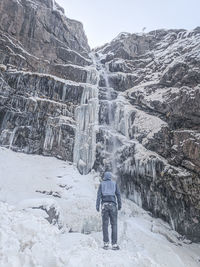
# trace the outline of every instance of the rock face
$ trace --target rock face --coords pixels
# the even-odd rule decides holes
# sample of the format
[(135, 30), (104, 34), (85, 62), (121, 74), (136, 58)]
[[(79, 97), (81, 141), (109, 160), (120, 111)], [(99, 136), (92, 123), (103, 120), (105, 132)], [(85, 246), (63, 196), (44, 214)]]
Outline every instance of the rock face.
[(73, 161), (73, 152), (75, 140), (75, 131), (76, 127), (75, 114), (76, 107), (80, 104), (82, 95), (85, 90), (89, 90), (90, 86), (90, 80), (92, 80), (94, 70), (89, 67), (92, 63), (89, 55), (90, 49), (81, 23), (67, 18), (65, 16), (62, 9), (53, 0), (38, 0), (33, 2), (25, 0), (20, 1), (10, 0), (5, 0), (0, 3), (0, 79), (0, 144), (16, 151), (22, 151), (28, 153), (37, 153), (47, 155), (52, 155), (66, 160)]
[[(100, 94), (100, 129), (98, 135), (97, 152), (95, 168), (105, 170), (105, 165), (113, 171), (121, 182), (121, 187), (127, 197), (133, 200), (144, 208), (151, 211), (154, 216), (160, 217), (167, 221), (178, 231), (194, 241), (200, 241), (200, 178), (199, 173), (200, 161), (200, 27), (190, 32), (183, 30), (160, 30), (141, 35), (122, 33), (110, 43), (96, 50), (100, 56), (100, 60), (106, 72), (102, 74)], [(110, 121), (105, 115), (110, 113), (112, 117)], [(110, 93), (105, 96), (106, 91)]]
[(158, 216), (169, 222), (173, 228), (194, 241), (200, 241), (200, 70), (200, 27), (188, 32), (184, 30), (159, 30), (143, 34), (122, 33), (110, 43), (91, 52), (81, 23), (65, 17), (63, 9), (51, 0), (35, 0), (34, 2), (26, 0), (3, 0), (0, 4), (0, 145), (21, 152), (47, 155), (74, 162), (82, 174), (87, 174), (93, 168), (101, 173), (109, 168), (120, 181), (122, 191), (131, 199), (144, 208), (152, 212), (153, 216)]

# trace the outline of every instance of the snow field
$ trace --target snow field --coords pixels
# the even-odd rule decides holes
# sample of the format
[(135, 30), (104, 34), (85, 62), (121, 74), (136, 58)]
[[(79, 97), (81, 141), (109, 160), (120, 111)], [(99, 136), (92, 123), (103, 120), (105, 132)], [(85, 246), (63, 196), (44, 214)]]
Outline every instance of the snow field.
[[(72, 266), (91, 267), (95, 266), (118, 267), (169, 267), (200, 267), (199, 254), (200, 245), (196, 244), (187, 244), (180, 240), (179, 234), (172, 230), (168, 224), (159, 219), (152, 218), (148, 213), (129, 200), (123, 199), (123, 207), (119, 214), (119, 239), (120, 251), (103, 251), (102, 246), (101, 215), (95, 211), (96, 192), (100, 181), (97, 174), (93, 172), (88, 175), (80, 175), (74, 166), (54, 158), (16, 153), (4, 148), (0, 148), (0, 266), (7, 267), (57, 267)], [(58, 229), (57, 224), (53, 225), (44, 219), (51, 207), (54, 207), (61, 222), (62, 229)], [(46, 207), (46, 211), (38, 208), (41, 206)], [(34, 209), (31, 207), (39, 207)]]

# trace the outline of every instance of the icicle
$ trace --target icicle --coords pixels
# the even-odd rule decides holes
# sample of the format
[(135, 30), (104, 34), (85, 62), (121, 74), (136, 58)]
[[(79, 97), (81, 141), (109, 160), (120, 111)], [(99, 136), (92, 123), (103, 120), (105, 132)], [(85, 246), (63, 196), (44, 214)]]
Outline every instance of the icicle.
[(47, 126), (46, 130), (45, 135), (44, 145), (43, 146), (44, 150), (51, 150), (53, 146), (54, 136), (53, 128), (52, 127), (50, 123), (50, 120), (47, 121)]
[(66, 85), (63, 86), (62, 97), (62, 101), (64, 102), (65, 101), (66, 93)]
[(176, 229), (175, 224), (172, 218), (171, 214), (169, 214), (170, 218), (170, 224), (173, 230), (175, 230)]
[(10, 138), (9, 142), (10, 140), (9, 149), (12, 149), (12, 145), (15, 137), (16, 131), (17, 131), (19, 127), (15, 127), (12, 133), (11, 134)]

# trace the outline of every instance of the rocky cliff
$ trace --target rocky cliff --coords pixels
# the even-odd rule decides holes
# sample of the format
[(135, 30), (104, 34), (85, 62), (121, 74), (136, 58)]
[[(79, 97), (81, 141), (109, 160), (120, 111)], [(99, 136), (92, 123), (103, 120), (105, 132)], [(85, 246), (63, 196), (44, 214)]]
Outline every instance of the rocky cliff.
[(200, 27), (188, 32), (184, 30), (159, 30), (143, 34), (134, 34), (122, 33), (110, 43), (91, 52), (81, 23), (66, 18), (62, 9), (53, 0), (2, 0), (0, 6), (0, 144), (15, 151), (55, 156), (75, 163), (82, 174), (90, 172), (92, 168), (101, 172), (109, 168), (118, 178), (125, 195), (153, 214), (169, 222), (173, 228), (195, 241), (200, 241), (200, 62)]
[(132, 199), (144, 208), (149, 210), (155, 215), (167, 220), (176, 230), (194, 240), (200, 240), (200, 178), (199, 174), (200, 166), (200, 27), (190, 32), (183, 30), (159, 30), (140, 35), (134, 34), (122, 33), (109, 44), (96, 50), (106, 71), (106, 76), (101, 74), (100, 103), (99, 119), (100, 129), (98, 135), (96, 165), (97, 169), (106, 164), (116, 172), (120, 178), (122, 188), (128, 198)]
[(0, 64), (1, 72), (0, 86), (1, 90), (0, 101), (1, 105), (0, 112), (0, 124), (1, 130), (0, 141), (2, 145), (10, 148), (16, 151), (21, 151), (29, 153), (37, 153), (47, 155), (54, 155), (63, 159), (73, 161), (73, 151), (75, 135), (75, 122), (74, 113), (75, 109), (81, 100), (81, 95), (87, 86), (85, 84), (91, 70), (86, 67), (92, 64), (88, 54), (90, 49), (81, 23), (67, 18), (60, 7), (51, 0), (30, 1), (26, 0), (19, 1), (11, 0), (7, 0), (0, 3)]

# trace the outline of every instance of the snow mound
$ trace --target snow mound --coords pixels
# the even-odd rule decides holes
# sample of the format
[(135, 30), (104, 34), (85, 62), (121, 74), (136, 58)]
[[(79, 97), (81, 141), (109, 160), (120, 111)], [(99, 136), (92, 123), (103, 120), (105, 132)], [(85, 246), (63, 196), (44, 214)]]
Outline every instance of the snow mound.
[(27, 212), (16, 211), (15, 208), (4, 203), (0, 203), (0, 254), (1, 256), (0, 265), (5, 267), (40, 266), (61, 266), (61, 251), (58, 251), (56, 241), (59, 235), (59, 231), (45, 220), (41, 218), (36, 217)]

